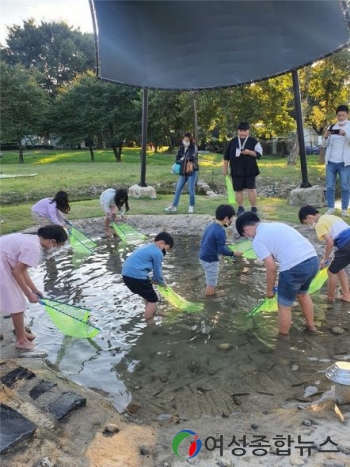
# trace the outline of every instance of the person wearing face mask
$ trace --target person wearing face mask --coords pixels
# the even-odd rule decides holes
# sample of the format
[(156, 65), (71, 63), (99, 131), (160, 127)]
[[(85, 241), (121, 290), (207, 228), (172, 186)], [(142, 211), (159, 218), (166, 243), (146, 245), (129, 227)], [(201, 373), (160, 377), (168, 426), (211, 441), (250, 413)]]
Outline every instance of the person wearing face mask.
[[(144, 318), (148, 320), (152, 319), (156, 310), (156, 305), (158, 298), (156, 293), (151, 283), (167, 286), (163, 276), (162, 267), (163, 258), (166, 254), (174, 245), (174, 241), (171, 235), (167, 232), (163, 231), (156, 235), (152, 244), (144, 245), (135, 250), (131, 255), (127, 257), (122, 268), (122, 275), (124, 283), (132, 293), (137, 294), (145, 300), (145, 305)], [(153, 273), (152, 279), (148, 278), (150, 273)]]
[(338, 248), (334, 254), (334, 258), (330, 264), (328, 271), (328, 284), (327, 299), (334, 302), (337, 282), (338, 278), (343, 292), (339, 299), (350, 303), (349, 279), (344, 268), (350, 264), (350, 228), (348, 224), (339, 217), (327, 214), (321, 215), (317, 209), (310, 205), (306, 205), (299, 209), (299, 219), (301, 223), (314, 227), (318, 238), (326, 242), (324, 256), (321, 262), (321, 268), (330, 262), (330, 257), (334, 247)]
[(272, 298), (275, 294), (275, 286), (277, 275), (276, 261), (279, 265), (279, 275), (277, 291), (278, 311), (278, 319), (279, 335), (287, 336), (291, 327), (292, 319), (291, 307), (297, 298), (306, 323), (306, 328), (312, 332), (317, 332), (313, 319), (313, 304), (308, 290), (313, 279), (318, 272), (319, 266), (316, 250), (310, 242), (292, 227), (283, 223), (272, 222), (263, 224), (254, 212), (245, 212), (236, 218), (236, 228), (239, 235), (252, 239), (252, 247), (260, 260), (264, 262), (266, 269), (266, 296)]
[[(195, 204), (195, 187), (197, 179), (199, 167), (198, 164), (198, 151), (194, 141), (194, 136), (188, 132), (184, 134), (182, 143), (179, 148), (176, 157), (176, 164), (180, 164), (182, 170), (180, 173), (173, 201), (171, 205), (164, 210), (167, 212), (176, 212), (179, 202), (182, 190), (187, 182), (190, 199), (189, 201), (188, 213), (193, 213)], [(182, 163), (186, 160), (193, 163), (193, 172), (190, 174), (183, 173), (184, 169), (184, 164)]]
[(0, 237), (0, 255), (1, 269), (0, 294), (0, 311), (11, 315), (14, 327), (16, 338), (15, 348), (25, 350), (33, 350), (35, 346), (32, 341), (35, 337), (34, 334), (26, 332), (24, 322), (24, 314), (26, 307), (25, 296), (31, 304), (39, 301), (42, 294), (32, 281), (28, 273), (28, 267), (37, 267), (42, 255), (43, 251), (48, 251), (61, 246), (65, 243), (68, 237), (64, 228), (56, 225), (50, 225), (39, 228), (37, 235), (31, 235), (19, 233), (10, 234)]
[(345, 105), (339, 105), (336, 110), (336, 123), (327, 128), (320, 145), (326, 149), (325, 155), (326, 171), (326, 195), (328, 210), (326, 214), (333, 214), (335, 211), (335, 191), (337, 174), (339, 177), (341, 192), (341, 202), (342, 216), (349, 217), (348, 209), (350, 193), (350, 122), (348, 119), (349, 108)]
[(216, 220), (207, 226), (203, 234), (200, 245), (199, 260), (205, 272), (206, 283), (205, 296), (213, 296), (216, 290), (219, 272), (219, 255), (228, 256), (233, 258), (235, 256), (241, 256), (242, 252), (234, 252), (226, 246), (227, 235), (225, 229), (231, 225), (235, 213), (234, 208), (230, 205), (220, 205), (216, 210), (215, 216)]

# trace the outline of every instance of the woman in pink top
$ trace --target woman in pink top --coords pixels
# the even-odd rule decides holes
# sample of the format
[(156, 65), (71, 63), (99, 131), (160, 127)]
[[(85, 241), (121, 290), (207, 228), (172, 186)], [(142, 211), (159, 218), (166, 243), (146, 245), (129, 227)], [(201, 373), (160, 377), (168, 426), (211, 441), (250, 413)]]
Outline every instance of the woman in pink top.
[(35, 204), (31, 209), (33, 218), (40, 226), (44, 226), (50, 224), (55, 224), (65, 226), (66, 219), (62, 213), (66, 214), (70, 211), (70, 207), (68, 198), (68, 194), (64, 191), (60, 191), (56, 193), (55, 198), (46, 198), (42, 199)]
[(16, 341), (15, 345), (18, 349), (31, 350), (36, 346), (31, 342), (36, 336), (26, 332), (24, 324), (24, 312), (26, 308), (25, 296), (30, 303), (36, 303), (42, 295), (30, 278), (28, 271), (28, 267), (37, 267), (41, 257), (43, 250), (49, 251), (57, 248), (63, 245), (67, 239), (67, 232), (60, 226), (48, 226), (39, 228), (37, 235), (31, 235), (18, 233), (7, 235), (0, 237), (0, 264), (1, 270), (0, 293), (0, 311), (6, 313), (10, 313), (13, 321), (16, 337)]

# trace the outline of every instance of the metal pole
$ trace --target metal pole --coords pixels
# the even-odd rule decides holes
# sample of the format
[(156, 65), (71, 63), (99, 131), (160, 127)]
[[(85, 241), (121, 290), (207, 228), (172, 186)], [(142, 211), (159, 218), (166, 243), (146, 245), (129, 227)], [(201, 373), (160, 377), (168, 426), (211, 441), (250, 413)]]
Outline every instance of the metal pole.
[(193, 99), (194, 115), (194, 137), (196, 142), (197, 148), (198, 146), (198, 123), (197, 104), (197, 96), (195, 92), (194, 95)]
[(300, 186), (301, 188), (305, 188), (312, 187), (308, 180), (306, 155), (303, 126), (303, 122), (301, 104), (300, 89), (298, 73), (296, 69), (292, 69), (292, 73), (293, 87), (297, 127), (297, 133), (298, 137), (300, 158), (301, 166), (302, 182)]
[(147, 137), (148, 115), (148, 88), (143, 88), (142, 111), (142, 136), (141, 159), (141, 180), (139, 184), (142, 188), (147, 186), (146, 181), (146, 165), (147, 143)]

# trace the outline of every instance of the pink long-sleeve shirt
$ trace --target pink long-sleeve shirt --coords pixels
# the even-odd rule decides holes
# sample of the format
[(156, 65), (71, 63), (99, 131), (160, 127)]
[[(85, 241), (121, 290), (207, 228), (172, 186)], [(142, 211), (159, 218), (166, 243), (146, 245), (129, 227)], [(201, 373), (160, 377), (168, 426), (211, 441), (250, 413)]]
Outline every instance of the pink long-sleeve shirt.
[(62, 212), (57, 209), (56, 202), (51, 202), (53, 198), (44, 198), (37, 202), (31, 209), (31, 211), (41, 216), (45, 216), (52, 222), (55, 224), (61, 225), (65, 222), (65, 218)]

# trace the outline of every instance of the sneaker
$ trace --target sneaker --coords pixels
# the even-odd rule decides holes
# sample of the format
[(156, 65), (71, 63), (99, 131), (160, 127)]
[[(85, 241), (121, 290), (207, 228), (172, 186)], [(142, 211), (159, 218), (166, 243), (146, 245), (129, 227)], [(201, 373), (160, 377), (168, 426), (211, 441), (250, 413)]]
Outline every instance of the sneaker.
[(349, 214), (347, 210), (345, 209), (343, 209), (342, 212), (342, 216), (345, 217), (349, 217)]
[(327, 215), (329, 215), (334, 214), (335, 210), (335, 208), (331, 208), (329, 209), (324, 213)]
[(251, 207), (251, 212), (255, 213), (259, 212), (258, 211), (256, 207)]
[(237, 216), (238, 216), (244, 212), (245, 210), (243, 206), (239, 206), (237, 212)]
[(193, 213), (194, 211), (194, 207), (190, 205), (188, 209), (188, 213)]
[(175, 212), (177, 211), (177, 207), (172, 206), (168, 206), (170, 207), (165, 208), (165, 212)]

